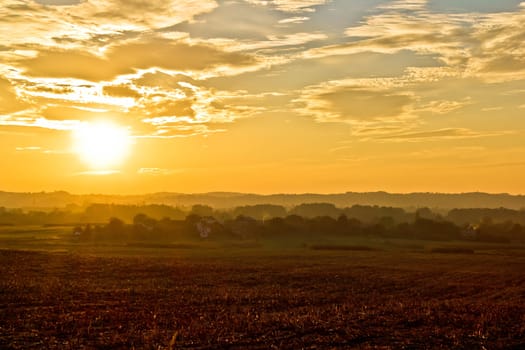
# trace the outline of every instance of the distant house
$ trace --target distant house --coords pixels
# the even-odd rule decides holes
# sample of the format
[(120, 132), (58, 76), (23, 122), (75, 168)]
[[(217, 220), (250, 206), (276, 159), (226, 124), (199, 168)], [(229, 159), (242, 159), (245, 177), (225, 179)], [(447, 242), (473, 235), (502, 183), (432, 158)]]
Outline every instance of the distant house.
[(204, 239), (210, 237), (208, 236), (212, 233), (212, 229), (214, 225), (218, 224), (217, 220), (210, 216), (206, 216), (208, 217), (203, 217), (200, 221), (196, 223), (196, 228), (199, 233), (200, 237)]
[(139, 223), (135, 225), (147, 231), (151, 231), (150, 232), (154, 230), (154, 225), (156, 224), (146, 223)]
[(466, 240), (478, 240), (479, 226), (477, 225), (470, 224), (464, 228), (461, 233), (462, 238)]
[(73, 235), (76, 237), (78, 237), (82, 235), (83, 234), (83, 230), (81, 226), (78, 226), (74, 227), (73, 231)]

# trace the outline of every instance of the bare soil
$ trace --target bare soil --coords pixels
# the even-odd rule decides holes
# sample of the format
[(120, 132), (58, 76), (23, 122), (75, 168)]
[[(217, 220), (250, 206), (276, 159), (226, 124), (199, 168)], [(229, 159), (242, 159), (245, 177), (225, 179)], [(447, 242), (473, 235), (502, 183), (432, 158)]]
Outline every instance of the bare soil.
[(324, 349), (345, 348), (368, 349), (525, 349), (525, 257), (483, 254), (437, 254), (428, 252), (356, 251), (316, 251), (307, 249), (303, 252), (272, 253), (255, 251), (243, 254), (219, 254), (215, 256), (129, 257), (94, 256), (78, 254), (0, 250), (0, 349), (256, 349)]

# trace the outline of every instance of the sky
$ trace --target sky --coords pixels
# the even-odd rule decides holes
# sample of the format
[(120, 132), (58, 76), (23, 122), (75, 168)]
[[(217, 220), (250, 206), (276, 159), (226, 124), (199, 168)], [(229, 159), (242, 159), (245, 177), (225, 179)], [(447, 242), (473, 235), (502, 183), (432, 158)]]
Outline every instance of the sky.
[(218, 191), (261, 193), (330, 193), (352, 191), (525, 193), (525, 3), (518, 0), (196, 0), (33, 0), (0, 0), (0, 186), (0, 190), (32, 192), (62, 190), (78, 193), (134, 194), (166, 191), (190, 193)]

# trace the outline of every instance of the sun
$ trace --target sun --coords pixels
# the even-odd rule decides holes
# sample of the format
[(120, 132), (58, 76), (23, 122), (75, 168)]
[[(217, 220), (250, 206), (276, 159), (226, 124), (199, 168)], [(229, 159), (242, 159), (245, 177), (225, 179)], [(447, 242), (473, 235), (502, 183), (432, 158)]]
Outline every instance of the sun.
[(131, 139), (128, 129), (109, 122), (98, 122), (96, 123), (83, 123), (79, 128), (75, 129), (73, 134), (74, 144), (74, 151), (89, 167), (99, 170), (105, 170), (121, 165), (129, 153), (131, 145)]

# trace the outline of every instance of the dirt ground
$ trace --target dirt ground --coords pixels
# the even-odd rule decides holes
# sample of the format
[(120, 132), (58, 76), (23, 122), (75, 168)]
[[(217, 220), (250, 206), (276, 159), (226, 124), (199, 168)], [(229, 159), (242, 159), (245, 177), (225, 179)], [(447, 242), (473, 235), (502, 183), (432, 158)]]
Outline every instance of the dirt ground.
[(241, 254), (192, 255), (164, 257), (119, 257), (61, 253), (0, 250), (0, 349), (218, 349), (327, 349), (342, 348), (377, 349), (525, 349), (525, 257), (484, 254), (438, 254), (427, 252), (398, 252), (372, 251), (271, 253), (255, 251)]

